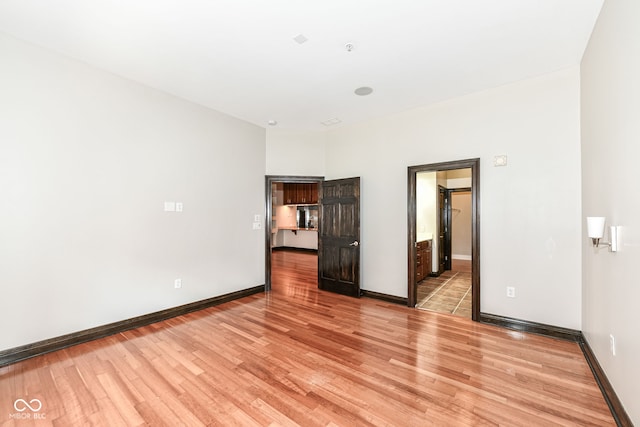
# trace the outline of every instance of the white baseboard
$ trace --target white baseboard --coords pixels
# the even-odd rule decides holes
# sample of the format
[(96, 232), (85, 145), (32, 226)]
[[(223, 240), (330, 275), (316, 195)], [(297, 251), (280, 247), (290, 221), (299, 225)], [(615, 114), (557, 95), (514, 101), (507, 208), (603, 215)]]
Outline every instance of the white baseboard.
[(452, 259), (461, 260), (466, 260), (470, 261), (472, 260), (472, 256), (468, 255), (452, 254)]

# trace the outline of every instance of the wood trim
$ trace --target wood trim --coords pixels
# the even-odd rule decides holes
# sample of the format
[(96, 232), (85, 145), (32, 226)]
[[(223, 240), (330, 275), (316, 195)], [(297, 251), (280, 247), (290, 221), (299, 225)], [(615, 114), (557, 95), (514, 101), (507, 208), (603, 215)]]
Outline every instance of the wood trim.
[(0, 367), (30, 358), (108, 336), (139, 327), (210, 307), (265, 291), (265, 285), (260, 285), (254, 287), (191, 303), (151, 313), (136, 317), (65, 335), (5, 350), (0, 351)]
[(280, 251), (278, 250), (290, 251), (299, 252), (318, 253), (318, 249), (306, 248), (295, 247), (285, 246), (277, 246), (279, 247), (274, 247), (273, 246), (272, 251)]
[[(407, 252), (408, 292), (407, 305), (414, 308), (417, 304), (417, 294), (416, 271), (417, 250), (416, 246), (417, 240), (417, 217), (416, 213), (417, 205), (416, 197), (417, 179), (417, 169), (413, 167), (408, 167), (408, 175), (407, 214), (407, 235), (408, 245)], [(435, 273), (432, 270), (431, 274)]]
[(361, 289), (361, 296), (380, 300), (391, 303), (403, 305), (407, 306), (407, 298), (392, 295), (371, 291)]
[(598, 385), (615, 421), (617, 426), (626, 427), (633, 427), (633, 423), (624, 408), (622, 404), (591, 348), (583, 335), (582, 339), (579, 343), (581, 349)]
[(488, 324), (492, 324), (498, 326), (525, 332), (537, 334), (578, 343), (590, 368), (615, 421), (617, 426), (626, 427), (633, 427), (633, 424), (592, 350), (581, 331), (532, 322), (485, 313), (481, 313), (480, 322)]
[(416, 236), (416, 173), (421, 172), (442, 171), (471, 168), (472, 186), (471, 185), (472, 199), (472, 320), (479, 321), (481, 316), (480, 307), (480, 182), (480, 158), (438, 163), (408, 167), (408, 188), (407, 201), (408, 223), (407, 230), (408, 252), (408, 292), (407, 305), (414, 308), (416, 304), (415, 264), (416, 254), (415, 242)]
[(581, 342), (583, 339), (581, 331), (554, 326), (533, 322), (501, 316), (485, 313), (481, 313), (480, 318), (481, 323), (491, 324), (518, 331), (532, 333), (574, 342)]
[(272, 268), (271, 261), (272, 239), (272, 228), (271, 226), (273, 214), (272, 209), (272, 184), (277, 182), (288, 183), (320, 183), (324, 181), (324, 177), (316, 176), (287, 176), (265, 175), (265, 182), (265, 240), (265, 291), (271, 291), (271, 276)]

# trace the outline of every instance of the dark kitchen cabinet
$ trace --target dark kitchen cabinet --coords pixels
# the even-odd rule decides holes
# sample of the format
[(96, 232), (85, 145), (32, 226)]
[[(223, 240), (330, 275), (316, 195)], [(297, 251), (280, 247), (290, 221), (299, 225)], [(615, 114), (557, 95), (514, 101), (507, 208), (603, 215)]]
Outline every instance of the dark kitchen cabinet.
[(283, 187), (283, 194), (284, 204), (316, 204), (318, 201), (318, 192), (316, 183), (285, 183)]

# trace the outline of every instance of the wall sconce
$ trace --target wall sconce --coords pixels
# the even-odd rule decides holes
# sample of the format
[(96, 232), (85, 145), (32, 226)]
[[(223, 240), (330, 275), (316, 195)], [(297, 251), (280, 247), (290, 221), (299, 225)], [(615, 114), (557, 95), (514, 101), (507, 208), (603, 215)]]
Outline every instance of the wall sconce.
[(618, 252), (618, 226), (610, 226), (610, 236), (611, 242), (601, 242), (600, 239), (604, 237), (605, 223), (605, 217), (587, 217), (587, 221), (588, 237), (592, 239), (593, 247), (609, 246), (611, 252)]

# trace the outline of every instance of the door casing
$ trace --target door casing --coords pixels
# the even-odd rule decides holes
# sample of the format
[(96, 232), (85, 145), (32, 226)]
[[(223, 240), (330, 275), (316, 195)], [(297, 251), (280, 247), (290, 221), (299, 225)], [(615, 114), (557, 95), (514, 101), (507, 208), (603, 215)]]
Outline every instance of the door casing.
[(476, 321), (480, 320), (480, 216), (479, 212), (480, 204), (480, 158), (413, 166), (408, 167), (407, 221), (408, 267), (408, 294), (407, 303), (409, 307), (415, 307), (417, 303), (416, 291), (417, 287), (415, 282), (416, 272), (416, 176), (418, 172), (434, 172), (470, 168), (472, 180), (471, 191), (472, 221), (472, 320)]

